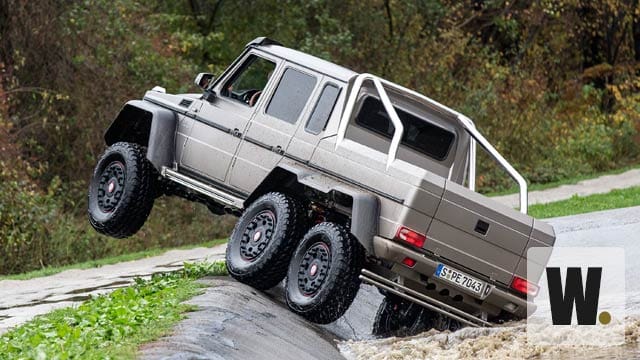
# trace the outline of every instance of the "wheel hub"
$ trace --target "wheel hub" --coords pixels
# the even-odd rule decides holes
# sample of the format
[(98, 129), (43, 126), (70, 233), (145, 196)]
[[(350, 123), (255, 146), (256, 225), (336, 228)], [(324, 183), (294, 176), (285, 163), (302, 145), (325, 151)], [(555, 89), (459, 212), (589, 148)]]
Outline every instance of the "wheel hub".
[(276, 223), (275, 214), (270, 210), (263, 210), (254, 216), (254, 217), (247, 225), (243, 233), (241, 242), (240, 243), (240, 254), (243, 259), (249, 261), (255, 261), (264, 251), (271, 239), (275, 230)]
[(299, 267), (298, 276), (298, 286), (303, 295), (308, 296), (313, 296), (320, 290), (328, 275), (330, 266), (330, 250), (327, 244), (323, 242), (318, 242), (309, 247), (303, 257)]
[(124, 164), (119, 161), (113, 161), (105, 167), (100, 177), (97, 200), (99, 209), (104, 212), (112, 212), (119, 203), (122, 198), (126, 177)]
[(318, 268), (317, 264), (315, 262), (311, 267), (309, 273), (311, 276), (315, 276), (317, 272)]

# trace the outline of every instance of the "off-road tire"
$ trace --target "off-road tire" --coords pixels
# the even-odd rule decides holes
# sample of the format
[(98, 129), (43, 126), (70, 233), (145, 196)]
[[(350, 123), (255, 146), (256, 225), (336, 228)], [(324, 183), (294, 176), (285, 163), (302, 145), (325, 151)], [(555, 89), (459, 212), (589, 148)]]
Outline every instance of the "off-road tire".
[(392, 294), (388, 294), (383, 300), (378, 309), (372, 329), (372, 335), (380, 337), (389, 337), (393, 336), (400, 337), (416, 335), (432, 328), (432, 315), (430, 311), (424, 308), (419, 305), (403, 299)]
[[(97, 232), (116, 238), (126, 238), (136, 233), (144, 224), (153, 206), (157, 190), (155, 185), (157, 181), (157, 174), (151, 163), (146, 158), (146, 150), (136, 143), (118, 142), (107, 148), (97, 163), (89, 186), (88, 203), (88, 215), (90, 223)], [(110, 191), (112, 181), (114, 190)], [(113, 192), (114, 196), (106, 195)], [(105, 198), (111, 196), (110, 200)]]
[[(228, 272), (234, 279), (260, 290), (272, 288), (282, 281), (286, 275), (288, 264), (294, 250), (301, 237), (303, 225), (305, 221), (301, 206), (298, 201), (287, 195), (277, 192), (272, 192), (261, 196), (250, 205), (239, 218), (232, 232), (226, 251), (226, 265)], [(274, 224), (270, 227), (266, 223), (260, 235), (255, 234), (261, 230), (255, 228), (251, 229), (254, 225), (260, 226), (262, 221), (270, 221)], [(257, 242), (251, 240), (254, 236), (258, 237)], [(266, 235), (270, 231), (270, 235)]]
[(359, 274), (361, 270), (364, 250), (357, 240), (343, 226), (329, 222), (323, 222), (313, 227), (307, 232), (295, 251), (289, 266), (285, 288), (287, 305), (294, 312), (315, 323), (328, 324), (340, 318), (347, 310), (355, 298), (360, 286)]

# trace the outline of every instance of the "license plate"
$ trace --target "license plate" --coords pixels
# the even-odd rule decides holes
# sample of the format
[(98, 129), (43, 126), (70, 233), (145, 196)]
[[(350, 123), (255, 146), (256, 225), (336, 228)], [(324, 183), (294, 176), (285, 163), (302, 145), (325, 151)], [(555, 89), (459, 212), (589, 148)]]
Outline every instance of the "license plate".
[(485, 283), (477, 279), (458, 270), (452, 268), (443, 264), (439, 264), (435, 272), (435, 276), (446, 281), (454, 284), (460, 287), (468, 290), (478, 295), (482, 295), (482, 291), (485, 286)]

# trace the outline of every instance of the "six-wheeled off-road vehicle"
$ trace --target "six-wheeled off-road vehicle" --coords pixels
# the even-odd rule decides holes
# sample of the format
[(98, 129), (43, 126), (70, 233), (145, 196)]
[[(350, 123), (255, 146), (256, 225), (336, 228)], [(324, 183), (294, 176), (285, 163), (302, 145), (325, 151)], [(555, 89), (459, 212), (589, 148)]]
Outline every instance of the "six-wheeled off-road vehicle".
[[(527, 278), (526, 255), (528, 247), (552, 247), (556, 238), (552, 227), (527, 215), (526, 182), (480, 133), (469, 118), (418, 93), (370, 74), (361, 74), (283, 46), (266, 38), (258, 38), (218, 77), (203, 72), (195, 78), (202, 93), (172, 95), (159, 86), (147, 92), (142, 100), (128, 101), (104, 135), (107, 149), (96, 165), (89, 191), (89, 220), (97, 231), (115, 237), (127, 237), (137, 232), (144, 223), (158, 195), (175, 195), (206, 204), (215, 214), (231, 213), (240, 216), (227, 245), (226, 262), (231, 277), (259, 289), (268, 289), (285, 280), (286, 301), (291, 310), (316, 323), (329, 323), (342, 316), (354, 299), (362, 281), (377, 286), (386, 297), (378, 313), (374, 332), (383, 334), (435, 327), (452, 329), (462, 325), (485, 326), (507, 319), (527, 316), (527, 294), (535, 294), (537, 278)], [(476, 150), (478, 144), (520, 184), (520, 212), (475, 192)]]

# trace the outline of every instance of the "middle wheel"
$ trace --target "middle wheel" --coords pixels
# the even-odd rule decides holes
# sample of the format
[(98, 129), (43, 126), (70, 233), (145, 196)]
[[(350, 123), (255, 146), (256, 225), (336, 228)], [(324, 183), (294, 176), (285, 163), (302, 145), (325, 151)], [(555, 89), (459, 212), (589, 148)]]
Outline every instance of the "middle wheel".
[(301, 205), (293, 198), (281, 193), (273, 192), (264, 195), (257, 199), (247, 208), (239, 219), (230, 237), (226, 252), (226, 264), (228, 272), (232, 277), (241, 282), (261, 290), (272, 288), (284, 279), (291, 256), (301, 236), (302, 227), (305, 223), (302, 213)]
[(315, 323), (325, 324), (335, 321), (345, 313), (353, 301), (359, 288), (360, 282), (358, 276), (361, 269), (363, 250), (358, 242), (343, 226), (329, 222), (323, 222), (310, 229), (298, 246), (290, 263), (285, 287), (287, 304), (292, 311)]

